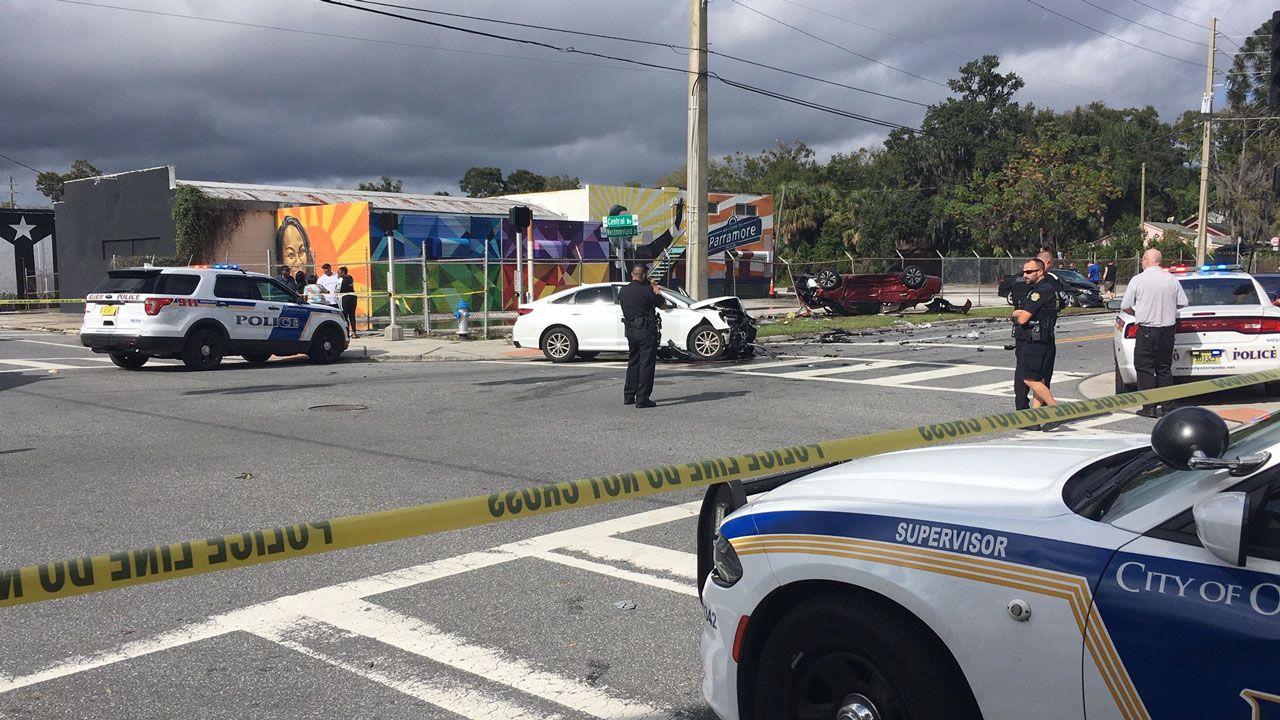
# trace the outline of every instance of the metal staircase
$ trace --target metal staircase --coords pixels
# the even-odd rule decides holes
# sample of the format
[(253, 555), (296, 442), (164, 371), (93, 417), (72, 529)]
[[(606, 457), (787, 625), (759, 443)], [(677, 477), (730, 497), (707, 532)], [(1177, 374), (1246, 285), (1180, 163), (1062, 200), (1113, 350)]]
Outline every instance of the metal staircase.
[(674, 243), (665, 250), (654, 262), (650, 270), (650, 278), (661, 284), (665, 283), (672, 268), (683, 259), (686, 248), (681, 239), (678, 244)]

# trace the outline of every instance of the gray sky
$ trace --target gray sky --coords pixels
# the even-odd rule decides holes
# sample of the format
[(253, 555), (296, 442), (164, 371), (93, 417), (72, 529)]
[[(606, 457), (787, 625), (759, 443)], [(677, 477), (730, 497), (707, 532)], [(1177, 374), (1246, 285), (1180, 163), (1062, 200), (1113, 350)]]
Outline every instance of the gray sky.
[[(106, 173), (175, 163), (178, 178), (348, 188), (385, 174), (404, 179), (405, 191), (460, 193), (456, 182), (471, 165), (579, 177), (583, 183), (618, 184), (634, 179), (647, 185), (685, 162), (687, 109), (685, 75), (411, 23), (310, 0), (0, 0), (0, 154), (35, 168), (65, 172), (74, 159), (86, 159)], [(1062, 111), (1099, 99), (1114, 107), (1154, 105), (1166, 121), (1197, 105), (1204, 88), (1207, 49), (1107, 14), (1092, 4), (1165, 32), (1206, 43), (1209, 13), (1219, 16), (1220, 47), (1229, 53), (1275, 9), (1261, 0), (1035, 0), (1047, 8), (1137, 45), (1191, 61), (1186, 65), (1095, 33), (1023, 0), (906, 0), (710, 0), (708, 25), (711, 50), (914, 101), (933, 104), (946, 96), (945, 82), (964, 61), (992, 52), (1027, 81), (1019, 100)], [(887, 129), (764, 97), (712, 81), (710, 88), (710, 151), (713, 158), (739, 150), (754, 153), (781, 140), (804, 140), (822, 156), (881, 145)], [(689, 17), (688, 0), (387, 0), (401, 5), (687, 46)], [(918, 127), (925, 108), (758, 68), (713, 55), (709, 69), (728, 79), (898, 124)], [(448, 24), (682, 69), (688, 65), (685, 51), (381, 8)], [(13, 176), (19, 205), (47, 205), (34, 188), (34, 172), (0, 157), (0, 183)]]

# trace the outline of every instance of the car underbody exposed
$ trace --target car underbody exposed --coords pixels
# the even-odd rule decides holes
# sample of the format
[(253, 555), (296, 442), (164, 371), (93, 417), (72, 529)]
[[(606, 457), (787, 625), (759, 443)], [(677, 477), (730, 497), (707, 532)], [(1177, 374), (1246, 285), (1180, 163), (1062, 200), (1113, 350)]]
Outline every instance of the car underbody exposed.
[(919, 266), (909, 265), (900, 272), (875, 274), (851, 274), (825, 269), (813, 275), (794, 275), (794, 286), (801, 305), (810, 310), (823, 309), (832, 314), (845, 315), (887, 313), (902, 311), (928, 301), (939, 294), (942, 288), (941, 278), (925, 274)]

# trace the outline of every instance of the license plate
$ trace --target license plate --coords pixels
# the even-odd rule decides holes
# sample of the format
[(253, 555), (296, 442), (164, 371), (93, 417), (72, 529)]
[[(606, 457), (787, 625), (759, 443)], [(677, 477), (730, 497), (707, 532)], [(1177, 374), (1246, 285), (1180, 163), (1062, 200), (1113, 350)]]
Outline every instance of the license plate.
[(117, 314), (118, 306), (114, 305), (105, 305), (100, 308), (100, 314), (103, 316), (114, 316)]
[(1196, 366), (1222, 365), (1223, 350), (1215, 349), (1213, 350), (1194, 350), (1190, 351), (1191, 365)]

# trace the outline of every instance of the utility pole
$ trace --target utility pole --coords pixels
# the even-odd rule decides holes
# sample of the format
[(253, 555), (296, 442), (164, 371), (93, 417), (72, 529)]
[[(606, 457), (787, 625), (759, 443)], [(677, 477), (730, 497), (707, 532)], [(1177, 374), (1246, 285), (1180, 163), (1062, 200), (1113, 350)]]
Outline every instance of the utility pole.
[(1204, 124), (1202, 146), (1199, 204), (1196, 248), (1196, 263), (1201, 266), (1205, 263), (1207, 244), (1207, 223), (1210, 152), (1212, 125), (1212, 108), (1216, 31), (1216, 17), (1211, 17), (1209, 25), (1209, 38), (1207, 72), (1205, 94), (1202, 100), (1202, 115)]
[(688, 127), (689, 143), (687, 161), (687, 207), (689, 211), (686, 260), (687, 293), (696, 300), (706, 299), (708, 295), (707, 270), (707, 237), (708, 233), (707, 210), (707, 109), (707, 0), (690, 0), (690, 47), (688, 80), (689, 102)]
[(1146, 166), (1145, 162), (1141, 164), (1140, 181), (1140, 212), (1139, 233), (1142, 244), (1141, 247), (1145, 252), (1146, 246), (1145, 221), (1145, 176)]
[(9, 191), (10, 199), (8, 205), (9, 208), (16, 208), (16, 203), (14, 187), (14, 181), (13, 176), (9, 176)]

